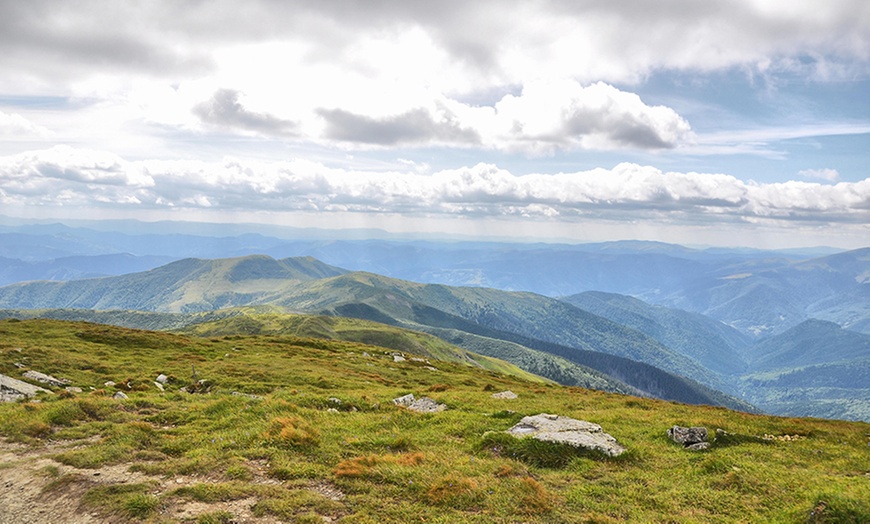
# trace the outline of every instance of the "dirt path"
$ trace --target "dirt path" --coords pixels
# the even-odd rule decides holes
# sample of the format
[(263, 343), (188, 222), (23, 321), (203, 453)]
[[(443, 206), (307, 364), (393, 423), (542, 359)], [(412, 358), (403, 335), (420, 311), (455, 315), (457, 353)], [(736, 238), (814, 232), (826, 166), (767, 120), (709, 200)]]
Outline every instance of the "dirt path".
[[(0, 524), (67, 524), (126, 523), (129, 519), (108, 517), (97, 509), (85, 507), (80, 501), (84, 493), (94, 486), (149, 482), (154, 484), (153, 494), (158, 496), (182, 486), (208, 482), (203, 479), (182, 476), (170, 478), (155, 477), (129, 471), (126, 465), (105, 466), (98, 469), (79, 469), (59, 463), (51, 458), (53, 454), (76, 448), (75, 443), (51, 443), (37, 449), (0, 440)], [(233, 523), (275, 524), (279, 521), (271, 517), (255, 517), (250, 510), (256, 502), (253, 498), (210, 504), (194, 501), (176, 501), (159, 508), (161, 519), (178, 522), (195, 522), (198, 515), (223, 511), (234, 514)], [(46, 490), (54, 482), (56, 486)], [(269, 478), (268, 483), (277, 483)]]

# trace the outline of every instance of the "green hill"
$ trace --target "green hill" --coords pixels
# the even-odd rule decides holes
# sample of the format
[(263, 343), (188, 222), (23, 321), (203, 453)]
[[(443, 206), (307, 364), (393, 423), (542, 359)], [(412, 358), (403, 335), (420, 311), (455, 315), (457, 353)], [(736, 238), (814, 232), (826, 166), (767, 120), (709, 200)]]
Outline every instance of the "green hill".
[[(212, 260), (183, 260), (144, 273), (79, 281), (22, 284), (0, 288), (0, 307), (25, 308), (135, 309), (158, 312), (200, 312), (242, 305), (273, 305), (288, 311), (311, 313), (338, 312), (338, 316), (353, 316), (384, 323), (404, 323), (412, 329), (454, 327), (434, 324), (447, 316), (477, 326), (555, 345), (531, 349), (547, 352), (554, 346), (580, 351), (604, 353), (640, 362), (692, 379), (715, 389), (722, 389), (728, 385), (696, 361), (679, 354), (646, 335), (554, 299), (530, 293), (515, 293), (483, 288), (466, 288), (420, 284), (362, 272), (347, 273), (309, 258), (276, 261), (268, 257), (254, 256), (234, 259)], [(654, 395), (683, 400), (678, 394), (684, 387), (667, 385), (646, 374), (639, 389)], [(341, 308), (364, 307), (365, 315), (350, 314)], [(570, 358), (572, 354), (558, 354), (581, 365), (586, 363)], [(713, 402), (705, 398), (697, 397), (698, 402)], [(573, 369), (573, 376), (583, 370)], [(635, 376), (627, 371), (625, 377)]]
[[(435, 522), (565, 522), (865, 522), (870, 520), (870, 425), (864, 423), (771, 417), (538, 383), (451, 362), (394, 361), (389, 350), (359, 343), (280, 335), (217, 334), (201, 337), (127, 329), (105, 325), (47, 320), (4, 320), (0, 322), (0, 373), (21, 378), (23, 370), (37, 370), (68, 381), (81, 392), (56, 388), (34, 401), (0, 403), (0, 505), (8, 516), (60, 522), (341, 522), (374, 523)], [(629, 450), (615, 459), (563, 446), (516, 440), (501, 433), (529, 414), (558, 414), (597, 423)], [(667, 439), (665, 431), (675, 424), (725, 430), (705, 452), (688, 451)], [(439, 413), (416, 413), (393, 404), (392, 399), (408, 394), (431, 397), (448, 408)], [(516, 400), (493, 398), (493, 393), (507, 390), (517, 393)], [(167, 378), (159, 389), (154, 382), (161, 373)]]
[(854, 359), (870, 358), (870, 335), (845, 330), (835, 323), (818, 320), (808, 320), (783, 333), (764, 340), (747, 349), (747, 358), (750, 362), (753, 370), (761, 371), (801, 367), (809, 365), (836, 362)]
[(729, 375), (746, 371), (747, 365), (739, 352), (751, 343), (749, 338), (731, 327), (699, 314), (660, 306), (651, 305), (635, 298), (617, 294), (598, 292), (586, 292), (562, 298), (563, 300), (582, 309), (644, 333), (685, 356), (696, 360), (707, 368), (721, 374)]

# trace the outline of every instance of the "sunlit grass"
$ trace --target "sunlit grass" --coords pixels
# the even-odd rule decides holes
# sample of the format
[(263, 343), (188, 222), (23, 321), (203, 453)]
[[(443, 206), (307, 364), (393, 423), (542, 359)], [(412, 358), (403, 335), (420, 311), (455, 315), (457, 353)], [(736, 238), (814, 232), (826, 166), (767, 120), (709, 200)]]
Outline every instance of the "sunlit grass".
[[(411, 362), (394, 362), (388, 352), (355, 343), (290, 338), (233, 336), (183, 337), (77, 323), (28, 321), (0, 324), (0, 373), (16, 376), (15, 361), (72, 380), (83, 393), (43, 396), (37, 401), (0, 404), (0, 435), (38, 451), (52, 443), (69, 443), (50, 452), (62, 467), (93, 469), (116, 464), (157, 479), (189, 478), (184, 485), (157, 490), (151, 482), (87, 487), (82, 503), (110, 519), (134, 522), (173, 522), (164, 509), (181, 500), (209, 505), (251, 498), (253, 514), (293, 522), (322, 522), (324, 517), (343, 522), (870, 522), (870, 424), (769, 417), (531, 382), (439, 361), (437, 373)], [(630, 451), (615, 459), (532, 441), (518, 441), (502, 433), (524, 416), (544, 412), (597, 422)], [(689, 452), (666, 439), (665, 430), (675, 424), (728, 430), (707, 452)], [(395, 406), (390, 400), (408, 393), (430, 396), (450, 409), (436, 414), (417, 414)], [(72, 486), (75, 478), (55, 470), (43, 469), (56, 493)], [(231, 522), (236, 516), (215, 508), (199, 515), (197, 522)], [(493, 399), (492, 393), (508, 388), (518, 394), (518, 400)], [(170, 377), (162, 392), (152, 383), (160, 372)], [(112, 399), (115, 390), (123, 390), (129, 399)]]

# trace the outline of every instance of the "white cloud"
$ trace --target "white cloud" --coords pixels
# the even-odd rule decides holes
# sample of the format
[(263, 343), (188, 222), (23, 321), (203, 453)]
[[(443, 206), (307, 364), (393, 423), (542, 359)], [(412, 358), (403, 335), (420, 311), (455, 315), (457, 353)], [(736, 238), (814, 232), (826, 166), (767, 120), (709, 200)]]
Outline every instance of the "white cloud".
[(8, 114), (4, 112), (0, 111), (0, 136), (13, 137), (24, 135), (43, 137), (50, 135), (50, 131), (45, 127), (35, 124), (17, 113)]
[(799, 171), (799, 175), (804, 178), (823, 180), (830, 182), (837, 182), (841, 178), (839, 173), (836, 169), (826, 168), (821, 169), (808, 169)]
[(352, 212), (389, 215), (495, 217), (518, 216), (572, 221), (587, 216), (619, 221), (662, 220), (690, 225), (707, 222), (713, 217), (728, 222), (765, 219), (827, 223), (870, 223), (870, 180), (832, 185), (798, 181), (776, 184), (747, 183), (725, 174), (665, 172), (653, 167), (630, 164), (571, 173), (515, 175), (488, 163), (425, 175), (414, 172), (378, 172), (335, 169), (310, 161), (263, 162), (231, 158), (219, 163), (196, 161), (127, 161), (107, 153), (59, 147), (0, 158), (0, 180), (5, 204), (55, 206), (111, 205), (128, 210), (149, 210), (157, 208), (207, 208), (219, 210)]

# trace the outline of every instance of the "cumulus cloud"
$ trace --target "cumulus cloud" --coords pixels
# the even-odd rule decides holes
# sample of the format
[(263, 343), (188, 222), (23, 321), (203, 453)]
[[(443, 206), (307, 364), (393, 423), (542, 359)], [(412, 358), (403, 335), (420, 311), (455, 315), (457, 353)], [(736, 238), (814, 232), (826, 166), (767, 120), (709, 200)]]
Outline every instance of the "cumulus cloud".
[(268, 114), (255, 112), (246, 109), (239, 101), (240, 93), (234, 90), (226, 89), (221, 89), (214, 93), (211, 99), (195, 106), (192, 112), (204, 122), (222, 128), (234, 129), (272, 135), (292, 136), (296, 127), (296, 123), (278, 118)]
[(433, 115), (424, 108), (415, 108), (398, 115), (379, 118), (356, 114), (342, 109), (320, 109), (316, 112), (327, 121), (325, 133), (326, 138), (345, 142), (384, 145), (415, 144), (435, 144), (442, 143), (468, 145), (480, 143), (480, 137), (476, 131), (470, 128), (463, 128), (454, 115), (447, 111), (443, 111), (438, 115)]
[(691, 128), (688, 122), (670, 108), (662, 106), (647, 106), (636, 94), (625, 92), (601, 82), (584, 87), (575, 81), (538, 82), (527, 85), (519, 96), (507, 95), (495, 104), (496, 116), (507, 140), (520, 148), (539, 149), (611, 149), (622, 147), (645, 149), (673, 148), (691, 138)]
[(338, 169), (303, 160), (269, 162), (229, 159), (222, 162), (184, 161), (128, 161), (106, 153), (61, 147), (0, 158), (0, 180), (5, 204), (54, 206), (83, 205), (112, 205), (126, 209), (206, 208), (220, 210), (349, 212), (424, 216), (523, 217), (570, 220), (595, 217), (618, 221), (665, 220), (690, 225), (715, 220), (736, 222), (761, 219), (826, 223), (870, 223), (870, 179), (855, 183), (823, 184), (799, 181), (775, 184), (747, 183), (726, 174), (666, 172), (653, 167), (625, 163), (612, 168), (566, 173), (517, 175), (487, 163), (424, 175), (412, 172), (384, 171), (379, 172)]
[(50, 134), (49, 130), (32, 122), (18, 114), (14, 113), (10, 114), (0, 111), (0, 135), (11, 136), (31, 135), (34, 136), (47, 136)]
[(799, 175), (805, 178), (823, 180), (830, 182), (837, 182), (841, 178), (839, 173), (836, 169), (826, 168), (821, 169), (808, 169), (799, 171)]

